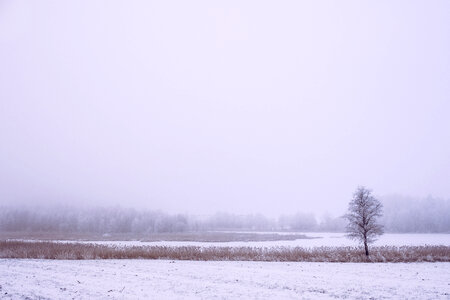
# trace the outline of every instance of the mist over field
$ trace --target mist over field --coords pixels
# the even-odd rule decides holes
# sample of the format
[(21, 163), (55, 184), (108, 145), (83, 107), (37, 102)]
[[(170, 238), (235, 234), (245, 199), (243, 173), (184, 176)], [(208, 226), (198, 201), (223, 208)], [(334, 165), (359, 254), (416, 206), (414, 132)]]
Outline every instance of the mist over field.
[[(344, 232), (346, 223), (343, 216), (333, 216), (326, 214), (318, 217), (313, 214), (299, 211), (291, 214), (284, 214), (277, 217), (268, 217), (261, 214), (235, 214), (224, 212), (219, 212), (209, 215), (171, 214), (163, 211), (128, 208), (119, 206), (113, 207), (40, 206), (29, 207), (17, 206), (2, 206), (0, 213), (0, 232), (37, 232), (72, 233), (125, 234), (129, 233), (146, 235), (154, 233), (201, 232), (216, 230), (284, 231), (305, 231)], [(415, 199), (399, 197), (384, 200), (384, 214), (381, 220), (386, 232), (414, 233), (450, 233), (450, 201), (446, 200), (429, 198), (425, 199)]]
[(449, 81), (450, 57), (449, 10), (447, 1), (383, 1), (375, 3), (355, 1), (314, 3), (307, 1), (288, 1), (278, 5), (265, 1), (209, 3), (205, 1), (162, 3), (154, 1), (78, 1), (74, 3), (47, 1), (32, 3), (24, 1), (0, 1), (0, 203), (38, 204), (43, 203), (135, 207), (172, 213), (211, 214), (221, 211), (238, 214), (260, 213), (272, 217), (299, 211), (307, 213), (342, 215), (355, 188), (360, 184), (371, 188), (377, 196), (402, 195), (417, 198), (450, 199), (450, 122)]
[(450, 291), (450, 2), (445, 0), (360, 0), (210, 1), (96, 0), (54, 1), (0, 0), (0, 298), (23, 299), (184, 299), (188, 298), (261, 299), (449, 299)]

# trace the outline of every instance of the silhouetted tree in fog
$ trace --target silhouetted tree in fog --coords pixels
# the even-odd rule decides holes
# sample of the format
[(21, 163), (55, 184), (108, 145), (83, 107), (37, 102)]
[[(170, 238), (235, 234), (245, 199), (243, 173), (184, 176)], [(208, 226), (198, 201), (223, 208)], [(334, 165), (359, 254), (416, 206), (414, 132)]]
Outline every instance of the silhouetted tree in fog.
[(352, 199), (349, 204), (348, 212), (345, 216), (348, 222), (346, 227), (347, 235), (349, 238), (357, 240), (364, 244), (365, 252), (366, 256), (369, 256), (368, 244), (374, 242), (377, 236), (381, 235), (383, 232), (383, 227), (377, 222), (377, 218), (382, 215), (382, 203), (371, 195), (371, 190), (359, 186), (355, 192)]

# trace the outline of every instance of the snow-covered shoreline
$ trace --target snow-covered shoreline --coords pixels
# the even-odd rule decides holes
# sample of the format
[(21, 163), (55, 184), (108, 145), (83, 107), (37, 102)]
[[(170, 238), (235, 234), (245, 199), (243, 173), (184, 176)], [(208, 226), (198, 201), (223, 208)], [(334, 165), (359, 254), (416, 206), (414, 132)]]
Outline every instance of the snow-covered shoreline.
[[(199, 246), (208, 247), (212, 246), (217, 247), (337, 247), (356, 246), (359, 244), (345, 237), (345, 233), (304, 232), (297, 232), (295, 233), (282, 233), (285, 234), (303, 234), (311, 238), (292, 240), (266, 241), (252, 241), (248, 242), (244, 241), (226, 242), (210, 242), (188, 241), (164, 241), (148, 242), (136, 240), (137, 241), (91, 241), (69, 240), (52, 240), (56, 242), (71, 243), (90, 243), (103, 245), (126, 246)], [(373, 246), (414, 246), (437, 245), (450, 246), (450, 234), (424, 233), (387, 233), (379, 237)], [(16, 239), (9, 240), (32, 241), (36, 240)]]
[(16, 299), (30, 298), (53, 299), (83, 299), (87, 298), (104, 299), (108, 298), (121, 299), (232, 299), (240, 298), (251, 299), (300, 299), (359, 298), (432, 299), (450, 299), (450, 263), (400, 263), (394, 264), (384, 263), (374, 264), (332, 263), (243, 262), (215, 262), (152, 260), (95, 260), (79, 261), (57, 260), (0, 259), (0, 267), (1, 297)]

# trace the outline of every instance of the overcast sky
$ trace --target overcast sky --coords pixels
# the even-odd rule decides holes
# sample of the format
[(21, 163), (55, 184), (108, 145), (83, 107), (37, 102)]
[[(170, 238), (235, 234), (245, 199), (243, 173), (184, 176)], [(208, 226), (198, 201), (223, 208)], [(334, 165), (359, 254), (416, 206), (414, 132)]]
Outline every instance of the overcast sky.
[(450, 198), (450, 1), (136, 1), (96, 0), (74, 1), (0, 1), (0, 203), (37, 203), (41, 201), (144, 207), (174, 212), (207, 213), (222, 211), (274, 215), (298, 211), (343, 213), (357, 185), (364, 185), (373, 189), (376, 195), (402, 194), (420, 197), (432, 196)]

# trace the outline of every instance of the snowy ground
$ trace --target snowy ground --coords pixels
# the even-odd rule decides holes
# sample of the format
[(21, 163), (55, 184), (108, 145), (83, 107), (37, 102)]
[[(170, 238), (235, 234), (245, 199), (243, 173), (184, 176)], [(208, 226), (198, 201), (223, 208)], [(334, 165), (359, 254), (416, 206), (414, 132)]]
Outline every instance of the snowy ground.
[(183, 299), (196, 298), (219, 299), (289, 299), (368, 298), (417, 299), (450, 299), (450, 263), (371, 264), (307, 263), (225, 262), (176, 261), (158, 260), (96, 260), (70, 261), (1, 259), (0, 264), (0, 298), (25, 299), (84, 299), (88, 298), (141, 299)]
[[(286, 246), (313, 247), (328, 246), (332, 247), (345, 246), (358, 246), (358, 243), (347, 238), (344, 233), (328, 233), (306, 232), (296, 233), (299, 234), (304, 234), (310, 237), (317, 237), (313, 239), (305, 239), (277, 241), (255, 242), (237, 242), (215, 243), (187, 242), (175, 242), (167, 241), (148, 243), (144, 243), (151, 245), (163, 245), (176, 246), (185, 245), (208, 246), (227, 246), (238, 247), (242, 246), (261, 247)], [(376, 246), (410, 246), (433, 245), (441, 245), (450, 246), (450, 234), (384, 234), (373, 244)]]
[[(161, 246), (208, 246), (251, 247), (265, 247), (284, 246), (293, 247), (297, 246), (302, 247), (313, 247), (328, 246), (332, 247), (345, 246), (358, 246), (357, 242), (347, 239), (344, 233), (329, 233), (307, 232), (298, 232), (296, 233), (279, 233), (282, 234), (304, 234), (310, 237), (317, 237), (313, 239), (284, 240), (276, 241), (254, 242), (215, 242), (217, 243), (189, 241), (188, 242), (172, 241), (149, 242), (131, 241), (91, 241), (82, 243), (90, 243), (111, 245), (124, 246), (142, 246), (146, 245)], [(434, 245), (439, 245), (450, 246), (450, 234), (384, 234), (373, 244), (376, 246), (411, 246)], [(80, 241), (71, 241), (75, 243)], [(60, 241), (63, 242), (71, 242), (69, 241)]]

